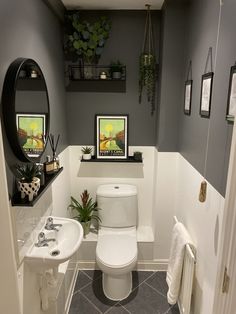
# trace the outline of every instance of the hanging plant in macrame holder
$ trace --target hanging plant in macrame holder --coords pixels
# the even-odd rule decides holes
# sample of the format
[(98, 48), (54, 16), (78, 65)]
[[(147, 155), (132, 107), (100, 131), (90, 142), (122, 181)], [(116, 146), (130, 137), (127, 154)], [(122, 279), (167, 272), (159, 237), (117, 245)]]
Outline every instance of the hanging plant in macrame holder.
[(150, 5), (146, 5), (147, 9), (147, 14), (144, 35), (143, 48), (139, 60), (139, 103), (143, 102), (142, 101), (142, 94), (144, 89), (146, 89), (147, 100), (151, 105), (151, 114), (153, 115), (155, 108), (155, 101), (156, 87), (157, 73), (156, 58), (154, 52), (153, 36), (152, 29), (151, 16), (150, 9)]

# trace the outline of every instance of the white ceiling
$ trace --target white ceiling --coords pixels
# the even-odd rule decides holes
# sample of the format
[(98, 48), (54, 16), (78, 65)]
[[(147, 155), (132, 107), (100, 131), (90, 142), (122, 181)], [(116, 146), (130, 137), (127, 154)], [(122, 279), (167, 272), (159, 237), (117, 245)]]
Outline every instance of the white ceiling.
[(145, 9), (145, 4), (149, 4), (151, 5), (151, 9), (161, 9), (164, 0), (151, 0), (147, 1), (143, 0), (110, 0), (62, 0), (62, 1), (64, 5), (67, 9), (71, 9), (92, 10), (123, 10), (121, 9), (128, 10), (141, 10)]

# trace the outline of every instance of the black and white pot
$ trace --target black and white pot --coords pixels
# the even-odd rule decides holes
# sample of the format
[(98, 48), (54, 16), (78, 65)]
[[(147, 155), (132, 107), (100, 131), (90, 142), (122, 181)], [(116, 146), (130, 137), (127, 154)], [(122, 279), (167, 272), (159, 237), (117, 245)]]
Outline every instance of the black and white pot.
[(32, 201), (34, 196), (36, 196), (40, 187), (40, 179), (36, 177), (34, 177), (32, 182), (28, 183), (23, 181), (19, 181), (18, 183), (20, 192), (21, 192), (21, 197), (22, 199), (28, 196), (28, 200), (31, 201)]

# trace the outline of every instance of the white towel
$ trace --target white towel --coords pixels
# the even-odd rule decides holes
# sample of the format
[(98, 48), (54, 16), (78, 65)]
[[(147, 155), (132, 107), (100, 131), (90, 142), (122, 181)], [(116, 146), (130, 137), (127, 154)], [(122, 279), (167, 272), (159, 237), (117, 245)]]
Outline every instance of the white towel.
[(167, 295), (167, 299), (169, 304), (175, 304), (177, 301), (179, 295), (180, 285), (182, 273), (184, 256), (185, 248), (186, 244), (190, 244), (193, 248), (192, 240), (183, 224), (178, 221), (174, 226), (173, 230), (170, 254), (166, 279), (169, 289)]

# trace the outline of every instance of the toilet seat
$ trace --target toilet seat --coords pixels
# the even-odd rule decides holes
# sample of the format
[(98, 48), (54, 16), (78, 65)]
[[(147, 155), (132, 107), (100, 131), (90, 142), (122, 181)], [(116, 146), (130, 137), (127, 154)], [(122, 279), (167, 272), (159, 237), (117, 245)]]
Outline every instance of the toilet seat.
[(128, 266), (137, 260), (137, 245), (136, 232), (136, 228), (132, 227), (131, 228), (119, 229), (121, 230), (110, 228), (105, 228), (99, 231), (98, 240), (96, 251), (96, 256), (97, 260), (101, 262), (104, 266), (112, 268), (124, 268)]

